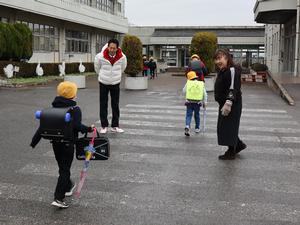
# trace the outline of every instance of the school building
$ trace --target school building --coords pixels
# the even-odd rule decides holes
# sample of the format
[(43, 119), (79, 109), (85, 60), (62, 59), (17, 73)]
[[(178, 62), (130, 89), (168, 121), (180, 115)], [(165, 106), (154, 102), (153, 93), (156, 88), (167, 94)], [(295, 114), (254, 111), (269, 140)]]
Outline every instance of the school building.
[(124, 8), (125, 0), (8, 0), (0, 0), (0, 21), (10, 23), (22, 23), (27, 24), (33, 33), (33, 55), (29, 62), (59, 62), (63, 61), (70, 62), (79, 62), (80, 59), (84, 62), (93, 62), (96, 54), (100, 51), (102, 47), (109, 39), (114, 37), (120, 39), (122, 34), (128, 33), (128, 21), (125, 17)]
[(189, 49), (193, 35), (197, 32), (213, 32), (217, 35), (219, 48), (228, 48), (232, 53), (236, 62), (242, 63), (243, 61), (247, 61), (249, 65), (256, 62), (264, 63), (265, 49), (265, 26), (236, 26), (220, 27), (216, 26), (202, 27), (178, 27), (174, 26), (168, 27), (153, 27), (149, 26), (145, 27), (141, 26), (129, 26), (129, 33), (138, 36), (141, 40), (143, 44), (143, 54), (150, 56), (152, 56), (157, 59), (162, 59), (166, 62), (168, 67), (184, 67), (188, 65), (190, 58), (190, 53)]
[(254, 8), (255, 20), (258, 23), (262, 23), (266, 24), (265, 39), (266, 46), (265, 51), (266, 63), (268, 66), (270, 71), (274, 73), (293, 73), (296, 77), (299, 73), (299, 69), (300, 65), (299, 60), (299, 51), (300, 7), (300, 0), (257, 0)]

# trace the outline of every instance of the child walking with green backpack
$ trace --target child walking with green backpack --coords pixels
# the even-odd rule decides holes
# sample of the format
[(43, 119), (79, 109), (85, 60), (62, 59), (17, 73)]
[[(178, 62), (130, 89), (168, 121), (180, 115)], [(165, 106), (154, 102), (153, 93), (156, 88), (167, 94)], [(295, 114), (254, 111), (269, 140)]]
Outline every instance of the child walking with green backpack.
[(186, 136), (190, 136), (190, 127), (193, 114), (194, 112), (195, 124), (195, 133), (199, 133), (201, 131), (200, 128), (200, 109), (202, 105), (204, 109), (206, 109), (207, 101), (207, 93), (205, 88), (205, 84), (203, 81), (199, 81), (197, 75), (194, 71), (190, 71), (187, 75), (187, 82), (184, 88), (183, 87), (183, 92), (186, 96), (186, 100), (185, 104), (187, 108), (186, 112), (185, 129), (185, 134)]

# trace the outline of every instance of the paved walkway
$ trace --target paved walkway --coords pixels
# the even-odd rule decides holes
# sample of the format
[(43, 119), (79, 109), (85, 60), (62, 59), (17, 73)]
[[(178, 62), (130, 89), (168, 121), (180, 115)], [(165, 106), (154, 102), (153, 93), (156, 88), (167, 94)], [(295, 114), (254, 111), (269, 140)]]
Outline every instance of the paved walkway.
[[(225, 150), (216, 144), (216, 128), (217, 106), (214, 102), (212, 93), (209, 94), (207, 133), (198, 135), (194, 134), (189, 138), (184, 137), (183, 132), (185, 109), (180, 91), (186, 81), (181, 77), (173, 77), (168, 74), (162, 74), (158, 80), (151, 81), (148, 91), (121, 91), (121, 124), (126, 133), (119, 135), (109, 134), (112, 154), (111, 159), (105, 162), (92, 162), (81, 199), (67, 199), (72, 204), (68, 210), (57, 210), (50, 207), (57, 174), (57, 168), (50, 145), (44, 140), (36, 150), (31, 150), (28, 146), (37, 123), (33, 117), (34, 111), (47, 106), (55, 94), (54, 86), (19, 89), (0, 89), (0, 119), (2, 127), (0, 131), (0, 147), (1, 151), (0, 166), (0, 224), (55, 224), (152, 225), (173, 224), (219, 225), (295, 225), (300, 223), (300, 126), (290, 107), (285, 103), (264, 84), (247, 84), (243, 86), (244, 108), (241, 124), (241, 138), (248, 144), (248, 148), (235, 161), (229, 162), (218, 161), (217, 156)], [(79, 91), (78, 102), (82, 106), (84, 122), (93, 123), (98, 120), (98, 88), (96, 80), (92, 78), (88, 83), (88, 89)], [(78, 181), (82, 162), (74, 161), (72, 176)]]
[(287, 90), (288, 94), (292, 97), (295, 102), (295, 104), (299, 104), (300, 102), (300, 77), (299, 75), (295, 77), (294, 74), (290, 73), (282, 73), (280, 74), (273, 74), (274, 78)]

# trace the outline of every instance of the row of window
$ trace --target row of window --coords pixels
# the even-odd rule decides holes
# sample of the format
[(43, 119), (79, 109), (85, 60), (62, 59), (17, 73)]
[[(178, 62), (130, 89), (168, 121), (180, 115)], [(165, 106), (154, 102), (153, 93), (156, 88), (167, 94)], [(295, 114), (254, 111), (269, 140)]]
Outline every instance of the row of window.
[(57, 27), (41, 24), (32, 23), (23, 21), (17, 21), (17, 22), (25, 24), (29, 27), (33, 34), (33, 50), (36, 51), (58, 51), (59, 49), (59, 36), (58, 29)]
[(96, 52), (100, 52), (103, 46), (112, 38), (114, 37), (106, 35), (101, 34), (97, 34), (96, 37)]
[[(115, 8), (114, 2), (116, 1), (112, 0), (96, 0), (95, 3), (96, 3), (95, 7), (98, 9), (103, 10), (101, 11), (107, 12), (113, 14), (115, 13), (114, 6)], [(92, 3), (92, 0), (75, 0), (78, 2), (82, 4), (88, 5), (89, 6), (94, 7)], [(119, 2), (117, 2), (117, 8), (118, 12), (122, 12), (122, 4)]]
[(97, 8), (101, 10), (109, 13), (114, 14), (114, 1), (112, 0), (96, 0), (96, 8)]
[(89, 53), (90, 51), (90, 43), (91, 43), (90, 39), (90, 35), (88, 32), (84, 32), (72, 30), (66, 30), (66, 52), (72, 52)]
[[(45, 52), (59, 51), (59, 31), (57, 27), (47, 25), (31, 23), (22, 21), (17, 21), (17, 22), (25, 24), (30, 28), (33, 33), (33, 50), (36, 51), (47, 51)], [(67, 29), (65, 34), (66, 46), (65, 51), (69, 53), (91, 53), (91, 37), (90, 33), (81, 31), (71, 30)], [(96, 52), (100, 52), (102, 48), (113, 36), (106, 35), (100, 34), (96, 34)]]

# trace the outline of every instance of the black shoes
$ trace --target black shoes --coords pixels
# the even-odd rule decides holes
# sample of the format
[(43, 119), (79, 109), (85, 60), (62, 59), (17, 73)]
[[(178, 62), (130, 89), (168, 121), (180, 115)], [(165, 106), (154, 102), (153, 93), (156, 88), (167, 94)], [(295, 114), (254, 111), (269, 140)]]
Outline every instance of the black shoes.
[(247, 146), (244, 142), (240, 141), (239, 142), (236, 148), (234, 149), (233, 147), (229, 147), (227, 151), (222, 155), (219, 156), (219, 159), (222, 160), (234, 160), (237, 154), (239, 153), (243, 150), (247, 148)]
[(219, 159), (222, 160), (233, 160), (235, 159), (235, 155), (236, 155), (234, 150), (230, 148), (224, 153), (225, 154), (219, 156)]
[(247, 146), (244, 142), (240, 141), (236, 149), (236, 154), (240, 153), (241, 151), (247, 148)]

